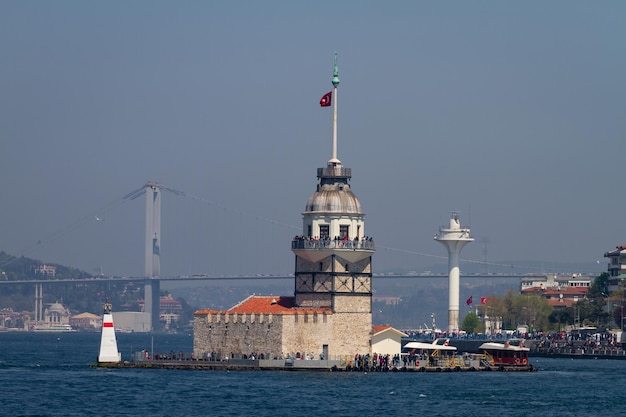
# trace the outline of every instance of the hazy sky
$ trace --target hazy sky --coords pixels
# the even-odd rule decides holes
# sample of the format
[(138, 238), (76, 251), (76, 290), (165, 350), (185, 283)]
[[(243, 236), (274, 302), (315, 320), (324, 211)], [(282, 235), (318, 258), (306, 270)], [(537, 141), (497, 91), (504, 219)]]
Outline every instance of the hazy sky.
[(603, 253), (626, 241), (624, 211), (626, 197), (619, 177), (626, 152), (626, 2), (620, 1), (491, 1), (317, 1), (313, 2), (269, 1), (0, 1), (0, 179), (0, 251), (117, 275), (143, 275), (144, 199), (120, 200), (125, 194), (152, 180), (193, 195), (195, 199), (163, 194), (163, 275), (198, 273), (235, 274), (294, 272), (290, 238), (301, 231), (301, 214), (317, 183), (316, 172), (331, 156), (331, 109), (319, 107), (319, 98), (331, 88), (333, 53), (339, 54), (339, 159), (353, 172), (352, 186), (366, 213), (366, 233), (376, 240), (375, 273), (396, 268), (424, 270), (446, 253), (432, 238), (454, 209), (460, 211), (462, 226), (470, 226), (477, 241), (465, 247), (461, 258), (498, 263), (532, 261), (547, 267), (560, 262), (586, 262), (606, 271)]

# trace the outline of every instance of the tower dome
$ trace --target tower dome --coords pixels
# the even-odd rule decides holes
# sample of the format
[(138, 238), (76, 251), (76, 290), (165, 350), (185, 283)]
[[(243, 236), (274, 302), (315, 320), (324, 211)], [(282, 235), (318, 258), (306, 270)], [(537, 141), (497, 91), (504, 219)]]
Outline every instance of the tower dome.
[(351, 177), (351, 169), (347, 168), (343, 168), (340, 164), (330, 164), (325, 168), (318, 168), (317, 175), (320, 181), (315, 192), (309, 197), (304, 214), (322, 213), (350, 214), (363, 215), (360, 202), (356, 195), (352, 192), (348, 182)]
[(322, 186), (309, 197), (306, 206), (305, 213), (311, 213), (318, 212), (344, 214), (363, 214), (362, 211), (360, 201), (350, 189), (349, 185), (345, 184), (328, 184)]

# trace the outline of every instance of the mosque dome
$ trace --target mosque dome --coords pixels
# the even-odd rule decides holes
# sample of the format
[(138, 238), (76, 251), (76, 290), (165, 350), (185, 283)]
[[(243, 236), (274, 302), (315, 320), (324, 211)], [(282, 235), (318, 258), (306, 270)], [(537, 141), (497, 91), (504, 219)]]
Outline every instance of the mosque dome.
[(333, 184), (328, 184), (320, 185), (317, 191), (310, 196), (306, 205), (305, 213), (317, 212), (347, 214), (363, 214), (359, 200), (351, 190), (349, 185), (344, 183), (337, 183)]
[(64, 306), (61, 304), (57, 302), (51, 304), (48, 310), (50, 311), (48, 312), (56, 312), (62, 314), (64, 314), (66, 310)]

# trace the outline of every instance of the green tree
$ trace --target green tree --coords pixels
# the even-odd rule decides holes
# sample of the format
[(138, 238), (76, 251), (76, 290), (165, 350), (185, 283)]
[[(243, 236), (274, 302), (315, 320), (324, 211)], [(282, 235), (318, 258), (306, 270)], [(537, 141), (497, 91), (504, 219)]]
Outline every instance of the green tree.
[(462, 327), (460, 328), (468, 333), (475, 333), (479, 327), (480, 325), (480, 320), (477, 314), (473, 312), (469, 312), (465, 317), (462, 322), (461, 326)]
[(553, 309), (549, 304), (546, 298), (537, 294), (521, 294), (516, 296), (515, 296), (512, 302), (513, 306), (513, 315), (518, 326), (519, 325), (524, 325), (528, 326), (529, 331), (546, 330), (549, 328), (549, 317)]
[(609, 275), (606, 271), (595, 278), (587, 294), (587, 297), (592, 299), (599, 298), (604, 298), (609, 296)]

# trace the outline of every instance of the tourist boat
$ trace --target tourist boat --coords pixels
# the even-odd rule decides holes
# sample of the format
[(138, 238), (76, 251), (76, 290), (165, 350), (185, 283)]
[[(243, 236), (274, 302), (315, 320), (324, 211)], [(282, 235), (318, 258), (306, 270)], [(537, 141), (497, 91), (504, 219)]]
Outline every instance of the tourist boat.
[(501, 368), (512, 367), (527, 367), (533, 365), (529, 365), (528, 356), (530, 349), (524, 346), (524, 340), (509, 340), (503, 343), (490, 342), (483, 343), (479, 348), (484, 354), (484, 358), (491, 367)]
[(436, 339), (432, 343), (422, 342), (410, 342), (404, 345), (401, 356), (404, 366), (407, 370), (432, 371), (470, 371), (475, 370), (524, 371), (532, 371), (536, 370), (528, 361), (529, 348), (524, 347), (523, 340), (512, 340), (504, 343), (490, 342), (483, 343), (479, 348), (479, 352), (465, 352), (461, 355), (457, 353), (457, 348), (449, 344), (449, 339)]
[(52, 333), (67, 332), (75, 332), (76, 330), (72, 328), (70, 324), (57, 324), (53, 325), (37, 325), (33, 326), (32, 331), (37, 332), (48, 332)]
[(432, 343), (420, 342), (410, 342), (404, 345), (402, 355), (402, 359), (406, 366), (418, 368), (454, 368), (458, 366), (464, 366), (463, 358), (457, 354), (457, 348), (453, 346), (449, 345), (449, 339), (435, 339)]

